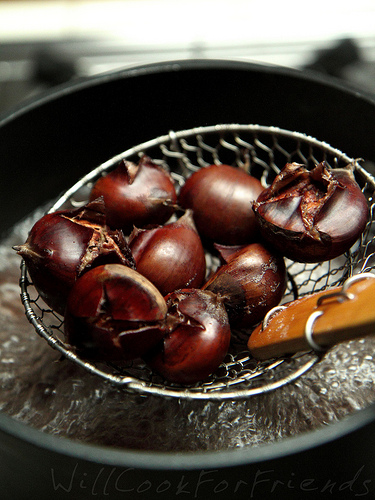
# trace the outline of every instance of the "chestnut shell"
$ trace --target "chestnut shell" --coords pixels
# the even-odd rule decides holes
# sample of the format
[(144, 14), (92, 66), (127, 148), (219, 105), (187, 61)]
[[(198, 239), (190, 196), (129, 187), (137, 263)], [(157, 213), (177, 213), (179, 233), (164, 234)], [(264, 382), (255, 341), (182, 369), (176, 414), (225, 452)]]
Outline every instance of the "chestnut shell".
[(76, 279), (86, 271), (98, 265), (106, 263), (119, 263), (134, 269), (135, 263), (122, 231), (112, 230), (105, 225), (104, 203), (102, 199), (97, 199), (78, 209), (64, 210), (46, 214), (36, 222), (30, 231), (25, 244), (13, 247), (25, 260), (30, 277), (35, 287), (47, 305), (60, 314), (64, 314), (68, 294)]
[(202, 289), (209, 290), (223, 298), (228, 314), (231, 326), (235, 328), (247, 328), (253, 326), (263, 319), (269, 310), (279, 304), (285, 292), (287, 281), (287, 276), (285, 264), (283, 257), (262, 243), (254, 243), (240, 248), (235, 248), (232, 253), (229, 249), (221, 249), (221, 255), (225, 263), (221, 266), (217, 270), (204, 285)]
[(287, 164), (274, 180), (270, 187), (263, 191), (253, 205), (253, 209), (259, 223), (262, 236), (276, 249), (291, 260), (308, 263), (321, 262), (335, 258), (347, 251), (357, 240), (365, 228), (368, 218), (369, 210), (366, 198), (354, 178), (352, 164), (343, 169), (332, 169), (323, 161), (310, 171), (303, 165), (296, 163)]
[(137, 270), (151, 281), (159, 290), (163, 296), (175, 290), (183, 288), (197, 288), (201, 286), (204, 280), (206, 272), (206, 265), (205, 252), (200, 238), (194, 224), (191, 211), (189, 210), (176, 221), (165, 225), (143, 229), (134, 229), (129, 239), (129, 246), (136, 264)]
[(136, 271), (119, 264), (110, 264), (97, 267), (87, 272), (76, 281), (69, 294), (64, 320), (64, 332), (68, 343), (75, 347), (82, 356), (90, 359), (124, 361), (131, 360), (142, 356), (159, 342), (165, 332), (165, 322), (167, 307), (164, 299), (155, 287), (145, 278)]
[(233, 245), (249, 243), (255, 239), (258, 234), (258, 227), (256, 219), (251, 209), (252, 202), (257, 199), (263, 188), (259, 180), (239, 168), (223, 164), (204, 167), (192, 174), (181, 188), (179, 195), (179, 204), (184, 208), (189, 208), (193, 210), (194, 219), (198, 232), (205, 241)]
[(169, 330), (163, 339), (155, 349), (149, 352), (145, 359), (152, 369), (156, 371), (170, 382), (186, 385), (190, 385), (203, 381), (219, 367), (227, 352), (230, 344), (231, 332), (227, 314), (222, 300), (211, 292), (197, 289), (188, 289), (175, 291), (167, 296)]
[(165, 224), (174, 212), (177, 200), (177, 196), (173, 179), (167, 171), (152, 161), (148, 156), (143, 155), (137, 164), (130, 161), (122, 160), (115, 169), (98, 179), (92, 188), (90, 195), (90, 200), (103, 196), (105, 202), (107, 222), (110, 227), (121, 229), (127, 235), (132, 231), (133, 226), (144, 227), (150, 224)]

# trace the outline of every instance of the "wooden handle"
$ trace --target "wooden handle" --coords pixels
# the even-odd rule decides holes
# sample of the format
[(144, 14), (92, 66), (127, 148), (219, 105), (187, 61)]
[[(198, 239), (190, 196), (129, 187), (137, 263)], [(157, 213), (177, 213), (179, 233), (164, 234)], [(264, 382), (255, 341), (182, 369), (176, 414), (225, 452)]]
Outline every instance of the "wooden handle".
[[(284, 309), (277, 310), (269, 319), (265, 326), (260, 325), (253, 331), (248, 342), (248, 348), (255, 359), (263, 360), (278, 357), (312, 349), (311, 345), (306, 338), (305, 331), (307, 320), (315, 318), (311, 326), (313, 341), (324, 349), (341, 342), (365, 336), (375, 332), (375, 275), (362, 274), (347, 282), (348, 287), (338, 288), (315, 293), (301, 298), (286, 304)], [(312, 317), (311, 315), (315, 312), (320, 312)]]

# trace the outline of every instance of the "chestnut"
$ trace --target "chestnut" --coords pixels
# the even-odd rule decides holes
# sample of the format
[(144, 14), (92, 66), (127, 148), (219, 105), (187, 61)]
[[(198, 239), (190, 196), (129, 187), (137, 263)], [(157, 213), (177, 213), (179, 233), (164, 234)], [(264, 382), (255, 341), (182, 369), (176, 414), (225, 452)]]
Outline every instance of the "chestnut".
[(148, 156), (143, 155), (137, 164), (130, 161), (122, 160), (115, 169), (100, 178), (94, 183), (90, 195), (90, 200), (103, 196), (106, 207), (107, 224), (111, 227), (121, 229), (127, 235), (132, 231), (133, 226), (142, 227), (151, 224), (165, 224), (174, 212), (177, 200), (177, 196), (173, 179), (167, 171), (155, 163)]
[(228, 350), (230, 344), (231, 332), (227, 314), (221, 298), (210, 292), (197, 289), (187, 289), (173, 292), (166, 297), (168, 309), (168, 319), (169, 327), (168, 331), (160, 343), (148, 353), (145, 359), (152, 369), (157, 372), (170, 382), (185, 385), (195, 384), (204, 380), (220, 366)]
[(204, 248), (195, 227), (191, 211), (189, 210), (176, 221), (162, 226), (158, 226), (146, 229), (134, 229), (129, 239), (129, 246), (136, 264), (137, 271), (149, 279), (159, 290), (163, 296), (177, 289), (186, 288), (199, 288), (204, 280), (206, 272), (206, 264)]
[(76, 351), (85, 358), (103, 361), (127, 361), (145, 355), (146, 351), (155, 346), (164, 335), (167, 306), (163, 297), (152, 284), (135, 270), (119, 264), (107, 264), (95, 268), (82, 275), (74, 284), (69, 294), (64, 319), (64, 331), (67, 343), (75, 347)]
[(64, 210), (46, 214), (33, 225), (25, 244), (13, 247), (17, 252), (25, 260), (30, 277), (36, 289), (46, 304), (59, 314), (64, 314), (67, 297), (70, 289), (77, 278), (87, 270), (97, 265), (107, 263), (117, 263), (134, 268), (135, 264), (129, 248), (124, 236), (120, 230), (110, 230), (105, 223), (105, 209), (103, 200), (99, 198), (78, 209)]
[(321, 162), (310, 171), (304, 165), (296, 163), (288, 163), (269, 187), (262, 192), (253, 204), (253, 210), (258, 220), (263, 238), (286, 257), (292, 260), (309, 263), (321, 262), (332, 259), (348, 251), (364, 230), (368, 220), (369, 210), (366, 199), (353, 175), (354, 166), (350, 164), (345, 168), (330, 168), (326, 162)]
[(262, 243), (254, 243), (240, 248), (235, 248), (232, 253), (229, 248), (221, 252), (224, 262), (203, 286), (203, 290), (208, 290), (223, 298), (228, 314), (231, 327), (236, 328), (247, 328), (253, 326), (263, 319), (269, 310), (279, 304), (285, 292), (287, 281), (286, 267), (283, 257), (272, 251)]
[(198, 232), (204, 240), (229, 245), (245, 244), (254, 241), (258, 233), (258, 225), (254, 214), (251, 209), (251, 204), (263, 190), (262, 186), (260, 181), (239, 168), (224, 164), (206, 166), (192, 174), (181, 188), (178, 199), (181, 207), (192, 209), (195, 222)]

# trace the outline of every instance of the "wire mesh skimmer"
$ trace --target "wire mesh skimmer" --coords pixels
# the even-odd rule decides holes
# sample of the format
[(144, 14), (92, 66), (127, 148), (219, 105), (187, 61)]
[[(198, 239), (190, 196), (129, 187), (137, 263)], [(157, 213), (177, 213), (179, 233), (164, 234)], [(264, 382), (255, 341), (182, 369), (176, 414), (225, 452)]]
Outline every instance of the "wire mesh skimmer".
[[(307, 135), (274, 127), (251, 125), (224, 124), (171, 132), (136, 146), (115, 156), (97, 167), (81, 179), (56, 201), (49, 211), (77, 207), (87, 202), (90, 189), (95, 180), (116, 166), (121, 159), (137, 161), (142, 154), (146, 154), (156, 162), (169, 168), (178, 186), (182, 185), (186, 177), (195, 171), (213, 163), (225, 163), (245, 169), (267, 186), (286, 163), (295, 161), (311, 167), (324, 160), (333, 168), (345, 166), (354, 160), (345, 154), (327, 144)], [(224, 361), (216, 372), (208, 379), (194, 386), (184, 387), (169, 383), (153, 372), (143, 363), (133, 362), (121, 367), (111, 363), (96, 363), (82, 359), (64, 342), (63, 319), (46, 306), (35, 290), (28, 275), (26, 265), (22, 261), (20, 283), (22, 300), (27, 318), (40, 336), (64, 356), (86, 370), (130, 391), (173, 397), (197, 399), (237, 399), (274, 390), (296, 379), (306, 372), (319, 360), (319, 356), (311, 352), (265, 362), (259, 362), (252, 359), (246, 347), (249, 332), (238, 331), (233, 333), (232, 345)], [(331, 261), (315, 264), (303, 264), (287, 260), (288, 284), (283, 303), (310, 293), (341, 285), (349, 277), (356, 273), (372, 271), (374, 264), (374, 230), (372, 216), (358, 242), (345, 255)], [(367, 199), (372, 215), (375, 178), (356, 161), (355, 177)], [(215, 257), (207, 253), (207, 263), (210, 271), (218, 264)]]

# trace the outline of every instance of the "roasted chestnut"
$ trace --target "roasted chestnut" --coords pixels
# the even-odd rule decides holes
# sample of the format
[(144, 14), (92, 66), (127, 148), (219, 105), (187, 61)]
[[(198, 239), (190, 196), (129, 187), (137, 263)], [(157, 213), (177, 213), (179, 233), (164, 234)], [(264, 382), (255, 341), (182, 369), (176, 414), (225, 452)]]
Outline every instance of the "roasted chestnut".
[(122, 361), (131, 360), (142, 356), (159, 342), (165, 333), (165, 321), (167, 310), (166, 302), (158, 290), (144, 277), (134, 270), (122, 265), (114, 264), (109, 264), (94, 268), (83, 275), (75, 282), (69, 294), (64, 319), (64, 330), (66, 341), (74, 347), (80, 355), (89, 359)]
[(345, 168), (331, 168), (323, 161), (310, 171), (305, 166), (297, 163), (288, 163), (267, 189), (262, 192), (253, 204), (253, 210), (258, 220), (263, 238), (286, 257), (299, 262), (319, 262), (332, 259), (348, 251), (362, 233), (367, 223), (369, 211), (366, 199), (353, 175), (354, 165), (349, 165)]
[(147, 354), (146, 361), (152, 368), (170, 382), (187, 385), (194, 384), (204, 380), (217, 369), (223, 360), (229, 348), (231, 332), (226, 311), (221, 298), (210, 292), (197, 289), (188, 289), (176, 291), (167, 296), (169, 330), (160, 343)]
[(131, 232), (134, 226), (143, 227), (149, 224), (163, 224), (168, 221), (175, 209), (177, 198), (173, 179), (167, 171), (152, 161), (149, 157), (144, 155), (137, 164), (123, 159), (115, 169), (97, 180), (91, 189), (90, 200), (103, 196), (106, 207), (107, 223), (110, 227), (121, 229), (127, 235)]
[(287, 280), (285, 263), (283, 257), (272, 251), (261, 243), (255, 243), (239, 248), (235, 248), (232, 253), (229, 248), (220, 253), (226, 263), (219, 267), (202, 288), (208, 290), (223, 298), (228, 314), (231, 327), (238, 328), (247, 328), (253, 326), (263, 319), (268, 311), (280, 303), (286, 288)]
[(204, 281), (206, 270), (206, 262), (204, 249), (194, 224), (191, 211), (189, 210), (176, 221), (168, 224), (147, 229), (134, 229), (129, 240), (129, 245), (136, 264), (137, 271), (149, 279), (159, 290), (163, 296), (177, 289), (186, 288), (199, 288)]
[(47, 305), (60, 314), (64, 314), (67, 297), (68, 293), (76, 279), (87, 270), (95, 266), (106, 263), (119, 263), (134, 268), (135, 264), (128, 245), (122, 232), (118, 230), (110, 230), (105, 223), (105, 209), (103, 200), (100, 198), (79, 209), (69, 210), (63, 210), (47, 214), (35, 223), (29, 234), (25, 244), (13, 247), (25, 260), (30, 277), (36, 289)]
[(194, 219), (198, 232), (204, 240), (230, 245), (244, 244), (253, 242), (258, 232), (257, 221), (251, 209), (252, 203), (263, 190), (260, 181), (243, 170), (229, 165), (221, 164), (202, 168), (191, 175), (182, 187), (179, 194), (179, 204), (184, 208), (189, 208), (193, 210)]

